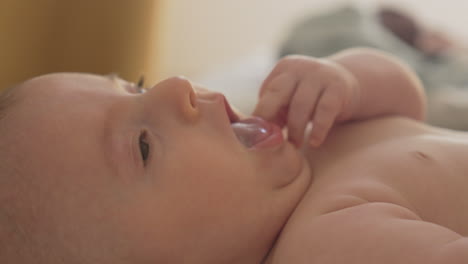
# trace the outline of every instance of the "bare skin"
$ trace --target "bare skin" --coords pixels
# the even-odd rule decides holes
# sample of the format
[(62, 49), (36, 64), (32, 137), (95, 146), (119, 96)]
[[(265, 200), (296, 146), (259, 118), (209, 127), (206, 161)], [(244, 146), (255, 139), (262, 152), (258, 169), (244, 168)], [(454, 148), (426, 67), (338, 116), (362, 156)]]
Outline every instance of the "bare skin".
[[(279, 63), (264, 83), (255, 113), (287, 127), (290, 141), (301, 142), (304, 122), (310, 120), (320, 126), (304, 136), (306, 140), (301, 149), (311, 168), (312, 182), (306, 194), (285, 227), (265, 263), (320, 263), (324, 264), (363, 263), (468, 263), (468, 165), (466, 159), (468, 152), (468, 134), (428, 126), (416, 121), (423, 119), (425, 103), (421, 88), (411, 72), (393, 61), (364, 50), (331, 56), (332, 68), (326, 63), (309, 58), (293, 57)], [(284, 75), (291, 77), (295, 86), (285, 100), (270, 100), (277, 94), (274, 79), (284, 79)], [(299, 64), (304, 68), (317, 68), (324, 80), (332, 80), (318, 85), (304, 77), (314, 75), (311, 70), (303, 75), (292, 69)], [(318, 101), (315, 107), (306, 107), (296, 95), (303, 97), (308, 92), (312, 102)], [(373, 71), (355, 65), (380, 61)], [(379, 75), (380, 67), (387, 68), (386, 75), (391, 76), (401, 76), (400, 81)], [(352, 89), (360, 89), (359, 101), (353, 104)], [(300, 122), (291, 119), (304, 111), (307, 117)], [(316, 89), (323, 89), (321, 96), (314, 97)], [(341, 88), (336, 88), (336, 79), (341, 79)], [(347, 82), (349, 73), (354, 76), (354, 80)], [(326, 93), (334, 93), (334, 97), (326, 97)], [(343, 65), (345, 71), (334, 69)], [(335, 97), (335, 101), (321, 102)], [(338, 75), (324, 73), (330, 70)], [(281, 89), (289, 90), (287, 85)]]
[(402, 117), (388, 117), (342, 125), (333, 130), (324, 144), (316, 149), (306, 148), (305, 153), (312, 169), (313, 181), (306, 195), (283, 231), (279, 240), (266, 263), (453, 263), (466, 263), (468, 248), (468, 180), (467, 173), (468, 138), (467, 134), (427, 126)]

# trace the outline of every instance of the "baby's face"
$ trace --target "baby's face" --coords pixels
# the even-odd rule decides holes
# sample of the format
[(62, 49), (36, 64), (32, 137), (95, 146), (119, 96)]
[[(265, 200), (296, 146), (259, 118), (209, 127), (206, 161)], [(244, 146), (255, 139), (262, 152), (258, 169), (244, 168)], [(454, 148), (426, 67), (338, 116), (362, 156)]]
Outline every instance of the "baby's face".
[(143, 94), (132, 93), (134, 86), (122, 80), (114, 80), (101, 76), (78, 74), (53, 74), (32, 79), (21, 86), (18, 91), (19, 100), (6, 121), (11, 129), (8, 136), (15, 142), (15, 151), (20, 159), (20, 166), (32, 187), (28, 196), (36, 209), (36, 221), (44, 236), (58, 244), (68, 244), (71, 251), (80, 254), (87, 252), (92, 255), (108, 254), (117, 259), (140, 263), (218, 263), (234, 259), (240, 263), (259, 262), (267, 252), (281, 228), (302, 196), (309, 182), (309, 171), (299, 153), (287, 142), (271, 148), (247, 149), (237, 139), (230, 126), (229, 119), (221, 95), (199, 89), (184, 79), (172, 78), (158, 84)]

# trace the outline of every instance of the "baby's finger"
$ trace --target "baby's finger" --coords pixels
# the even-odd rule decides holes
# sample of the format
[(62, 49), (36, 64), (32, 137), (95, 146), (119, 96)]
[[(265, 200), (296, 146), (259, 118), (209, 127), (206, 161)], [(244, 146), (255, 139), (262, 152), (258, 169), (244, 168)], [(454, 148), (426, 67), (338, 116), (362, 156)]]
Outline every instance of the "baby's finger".
[(259, 92), (259, 97), (261, 97), (268, 88), (273, 80), (278, 79), (276, 78), (282, 74), (282, 73), (287, 72), (290, 67), (292, 59), (295, 56), (286, 56), (279, 61), (263, 82)]
[(317, 147), (323, 142), (327, 135), (329, 131), (333, 125), (340, 108), (340, 99), (339, 95), (335, 93), (336, 89), (332, 89), (328, 87), (319, 99), (314, 115), (313, 120), (313, 126), (312, 131), (310, 135), (309, 142), (312, 146)]
[(310, 78), (303, 81), (299, 84), (293, 97), (290, 104), (288, 115), (288, 134), (289, 140), (297, 146), (301, 145), (304, 135), (305, 129), (312, 116), (312, 112), (313, 112), (316, 106), (319, 97), (323, 90), (323, 86), (320, 85), (320, 78)]
[(260, 97), (260, 98), (252, 115), (258, 116), (270, 121), (277, 121), (279, 111), (284, 108), (288, 106), (292, 96), (295, 90), (296, 84), (296, 80), (293, 75), (287, 74), (282, 74), (273, 79)]

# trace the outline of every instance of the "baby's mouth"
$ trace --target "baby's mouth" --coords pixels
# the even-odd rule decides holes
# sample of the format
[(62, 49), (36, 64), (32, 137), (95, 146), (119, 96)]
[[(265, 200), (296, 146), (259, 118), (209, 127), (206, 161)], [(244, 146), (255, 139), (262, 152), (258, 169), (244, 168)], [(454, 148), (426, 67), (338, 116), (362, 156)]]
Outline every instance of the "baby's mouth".
[(270, 136), (274, 132), (273, 125), (259, 117), (250, 117), (248, 118), (242, 115), (239, 111), (233, 110), (229, 103), (225, 100), (226, 111), (228, 115), (233, 131), (239, 141), (243, 145), (247, 148), (251, 148), (262, 142)]
[(267, 122), (262, 119), (258, 117), (253, 117), (235, 122), (230, 124), (235, 134), (238, 139), (245, 147), (250, 148), (261, 142), (267, 138), (271, 133), (271, 128)]

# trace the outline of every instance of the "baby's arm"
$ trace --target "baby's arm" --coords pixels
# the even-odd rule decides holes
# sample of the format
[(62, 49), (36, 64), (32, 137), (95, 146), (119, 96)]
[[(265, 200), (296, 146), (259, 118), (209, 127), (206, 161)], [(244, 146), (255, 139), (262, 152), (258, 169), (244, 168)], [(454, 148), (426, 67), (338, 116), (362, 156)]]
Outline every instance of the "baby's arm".
[(423, 88), (420, 81), (413, 71), (404, 64), (392, 56), (383, 52), (365, 48), (355, 48), (332, 55), (329, 59), (336, 62), (344, 67), (352, 73), (359, 83), (360, 95), (360, 101), (357, 108), (353, 112), (351, 119), (361, 119), (386, 114), (396, 114), (405, 116), (420, 120), (425, 119), (426, 105), (426, 101)]
[(302, 143), (305, 127), (310, 120), (314, 125), (309, 141), (312, 146), (317, 146), (321, 144), (334, 123), (356, 120), (389, 114), (394, 114), (406, 116), (419, 120), (424, 119), (425, 107), (425, 98), (423, 89), (419, 80), (411, 70), (395, 58), (383, 52), (365, 48), (356, 48), (343, 51), (330, 57), (321, 59), (304, 56), (288, 56), (279, 61), (276, 66), (263, 83), (260, 92), (258, 103), (253, 114), (277, 123), (281, 126), (287, 125), (289, 139), (298, 146)]
[(305, 224), (294, 234), (289, 234), (291, 238), (295, 237), (294, 241), (282, 244), (281, 237), (278, 242), (277, 249), (271, 257), (271, 264), (282, 263), (293, 263), (297, 264), (315, 263), (330, 264), (334, 263), (365, 264), (377, 263), (382, 264), (404, 263), (413, 264), (443, 264), (447, 263), (454, 264), (468, 264), (468, 239), (444, 227), (424, 221), (407, 209), (394, 204), (384, 203), (365, 203), (325, 214), (314, 218)]

